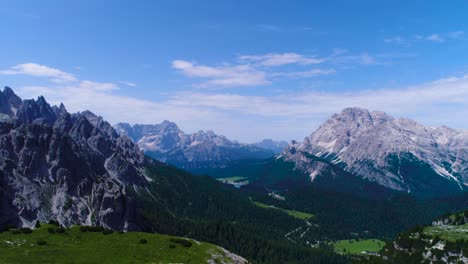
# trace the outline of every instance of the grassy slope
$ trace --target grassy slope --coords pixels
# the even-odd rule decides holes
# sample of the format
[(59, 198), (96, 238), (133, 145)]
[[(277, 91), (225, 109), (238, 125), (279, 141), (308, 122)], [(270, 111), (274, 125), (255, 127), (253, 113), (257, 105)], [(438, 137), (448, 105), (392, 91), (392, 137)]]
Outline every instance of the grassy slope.
[(314, 215), (309, 213), (302, 212), (293, 210), (288, 210), (272, 206), (267, 205), (259, 202), (254, 202), (252, 203), (261, 208), (270, 209), (275, 209), (280, 210), (295, 218), (303, 220), (309, 219), (314, 217)]
[(361, 252), (365, 251), (372, 252), (377, 252), (381, 250), (385, 245), (385, 242), (377, 239), (366, 239), (364, 240), (358, 240), (360, 241), (352, 240), (341, 240), (334, 243), (333, 244), (334, 247), (336, 251), (340, 253), (361, 254)]
[(468, 224), (463, 224), (465, 225), (452, 226), (454, 225), (442, 226), (433, 226), (425, 227), (423, 232), (427, 235), (434, 236), (440, 236), (441, 240), (446, 240), (454, 242), (458, 240), (464, 239), (468, 239)]
[[(64, 234), (49, 234), (47, 229), (53, 225), (43, 225), (38, 229), (34, 230), (32, 234), (12, 234), (10, 230), (0, 234), (0, 263), (115, 263), (206, 263), (213, 253), (224, 254), (213, 244), (192, 242), (192, 247), (186, 247), (169, 241), (172, 237), (164, 235), (135, 232), (120, 234), (115, 232), (111, 234), (105, 235), (101, 232), (81, 232), (77, 226), (73, 227)], [(36, 243), (40, 240), (44, 240), (48, 244), (40, 246)], [(139, 241), (146, 238), (147, 243), (142, 245)], [(225, 258), (220, 256), (220, 260)]]

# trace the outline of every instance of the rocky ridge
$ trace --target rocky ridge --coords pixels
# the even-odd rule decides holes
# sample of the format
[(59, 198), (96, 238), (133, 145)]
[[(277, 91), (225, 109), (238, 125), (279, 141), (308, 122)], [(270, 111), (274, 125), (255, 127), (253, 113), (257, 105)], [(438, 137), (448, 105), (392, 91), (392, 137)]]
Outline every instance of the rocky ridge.
[(42, 96), (34, 100), (22, 100), (10, 88), (6, 87), (0, 93), (0, 110), (2, 118), (0, 120), (0, 223), (28, 227), (34, 226), (36, 221), (46, 222), (52, 219), (65, 226), (73, 224), (98, 225), (113, 229), (126, 230), (138, 229), (136, 215), (132, 208), (132, 199), (126, 194), (130, 188), (137, 190), (144, 189), (148, 180), (145, 176), (143, 168), (145, 160), (143, 154), (129, 138), (119, 136), (112, 126), (101, 118), (88, 111), (72, 114), (68, 113), (64, 106), (50, 106)]

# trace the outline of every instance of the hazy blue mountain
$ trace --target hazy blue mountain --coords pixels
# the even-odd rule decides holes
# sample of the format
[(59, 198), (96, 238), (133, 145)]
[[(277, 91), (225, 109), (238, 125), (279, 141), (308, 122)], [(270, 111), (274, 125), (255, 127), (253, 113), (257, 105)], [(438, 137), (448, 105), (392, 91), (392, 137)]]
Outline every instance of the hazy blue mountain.
[(271, 139), (266, 139), (262, 140), (262, 141), (252, 144), (261, 148), (272, 150), (275, 154), (281, 153), (288, 145), (289, 144), (285, 141), (275, 141)]
[(128, 135), (147, 155), (161, 161), (189, 170), (195, 170), (205, 168), (217, 168), (226, 166), (230, 161), (255, 158), (260, 159), (270, 157), (275, 154), (272, 150), (254, 145), (240, 143), (232, 141), (221, 135), (216, 134), (210, 130), (187, 134), (180, 130), (174, 122), (164, 121), (160, 124), (148, 125), (143, 125), (137, 124), (132, 126), (125, 123), (120, 123), (114, 126), (117, 131), (122, 135)]

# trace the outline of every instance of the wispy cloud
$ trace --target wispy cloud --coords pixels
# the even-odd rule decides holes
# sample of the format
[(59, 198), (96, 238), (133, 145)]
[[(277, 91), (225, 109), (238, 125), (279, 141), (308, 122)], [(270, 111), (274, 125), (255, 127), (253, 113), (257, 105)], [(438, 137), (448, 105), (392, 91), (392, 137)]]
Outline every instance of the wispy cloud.
[(384, 42), (388, 43), (392, 43), (403, 44), (407, 42), (407, 40), (402, 37), (398, 36), (396, 37), (386, 38), (385, 37)]
[(443, 38), (438, 34), (432, 34), (428, 36), (425, 39), (432, 42), (443, 42), (446, 40)]
[(26, 75), (40, 77), (49, 77), (52, 81), (57, 82), (63, 82), (76, 81), (76, 77), (72, 74), (63, 71), (58, 69), (35, 63), (23, 63), (25, 64), (20, 64), (10, 67), (9, 69), (1, 70), (0, 74), (5, 75)]
[(442, 43), (448, 40), (453, 40), (460, 39), (465, 35), (465, 31), (457, 30), (459, 31), (455, 31), (444, 33), (433, 33), (425, 35), (423, 34), (418, 34), (411, 36), (406, 36), (408, 37), (399, 36), (386, 38), (385, 37), (384, 42), (389, 43), (399, 44), (401, 45), (410, 46), (412, 43), (420, 41), (427, 41), (435, 43)]
[(464, 36), (465, 32), (460, 30), (459, 31), (455, 31), (451, 32), (448, 33), (447, 36), (452, 39), (458, 39)]
[(226, 87), (243, 86), (256, 86), (272, 84), (273, 78), (277, 79), (281, 77), (286, 78), (308, 78), (321, 75), (328, 75), (336, 72), (333, 68), (326, 69), (316, 68), (304, 70), (304, 69), (290, 71), (272, 70), (270, 68), (276, 68), (287, 65), (294, 64), (302, 67), (305, 66), (322, 63), (325, 59), (319, 59), (312, 56), (307, 56), (295, 53), (272, 53), (260, 55), (249, 55), (239, 56), (240, 64), (234, 65), (225, 64), (217, 66), (213, 66), (203, 65), (184, 60), (174, 60), (171, 67), (182, 72), (185, 76), (197, 78), (206, 79), (206, 81), (195, 86), (203, 87), (216, 86)]
[(272, 53), (253, 55), (239, 55), (233, 64), (225, 63), (213, 66), (200, 64), (185, 60), (176, 60), (172, 61), (172, 68), (179, 71), (188, 77), (203, 79), (202, 83), (195, 84), (196, 87), (230, 87), (270, 85), (282, 78), (290, 78), (294, 79), (319, 77), (337, 73), (336, 66), (338, 66), (342, 69), (347, 69), (362, 65), (374, 65), (378, 66), (385, 65), (391, 65), (393, 60), (404, 57), (408, 57), (407, 54), (370, 54), (366, 52), (359, 54), (351, 54), (345, 49), (340, 49), (336, 48), (327, 56), (307, 55), (293, 52), (281, 53)]
[(253, 62), (265, 66), (270, 67), (277, 66), (281, 66), (289, 64), (298, 64), (303, 65), (318, 64), (324, 62), (324, 59), (313, 57), (315, 56), (307, 56), (295, 53), (268, 53), (270, 54), (256, 55), (244, 55), (239, 57), (241, 61)]
[(123, 84), (123, 85), (132, 87), (136, 87), (136, 83), (131, 82), (127, 81), (120, 81), (119, 83)]
[(284, 72), (275, 72), (270, 74), (270, 76), (275, 77), (280, 77), (299, 78), (305, 78), (323, 75), (328, 75), (332, 74), (336, 72), (334, 69), (312, 69), (310, 70), (304, 71)]
[(267, 80), (265, 72), (255, 69), (249, 65), (221, 66), (211, 66), (201, 65), (183, 60), (174, 60), (172, 63), (172, 67), (180, 71), (187, 76), (191, 77), (195, 77), (208, 79), (209, 80), (202, 85), (234, 86), (253, 86), (270, 84), (271, 82)]

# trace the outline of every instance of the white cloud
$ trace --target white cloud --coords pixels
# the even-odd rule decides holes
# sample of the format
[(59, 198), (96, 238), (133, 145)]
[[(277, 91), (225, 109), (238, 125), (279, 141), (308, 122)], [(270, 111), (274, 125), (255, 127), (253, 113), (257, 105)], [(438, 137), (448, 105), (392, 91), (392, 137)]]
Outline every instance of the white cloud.
[(346, 49), (339, 48), (335, 48), (333, 49), (332, 50), (332, 56), (335, 56), (344, 54), (348, 52), (348, 50)]
[(52, 81), (57, 82), (65, 82), (76, 81), (76, 77), (72, 74), (53, 68), (47, 66), (34, 63), (23, 63), (25, 64), (20, 64), (13, 66), (8, 69), (0, 71), (0, 74), (5, 75), (26, 75), (38, 77), (50, 77)]
[[(272, 84), (272, 79), (276, 78), (275, 80), (281, 77), (286, 78), (307, 78), (335, 73), (335, 69), (321, 69), (317, 68), (304, 70), (303, 67), (308, 65), (319, 64), (326, 61), (326, 59), (307, 56), (295, 53), (268, 53), (270, 54), (257, 55), (239, 56), (240, 64), (234, 65), (224, 64), (216, 66), (211, 66), (199, 64), (184, 60), (176, 60), (172, 61), (172, 68), (180, 71), (186, 76), (196, 78), (201, 78), (207, 80), (195, 86), (202, 87), (214, 86), (217, 87), (252, 86), (268, 85)], [(280, 66), (284, 66), (292, 64), (302, 67), (297, 69), (286, 68), (287, 72)], [(336, 49), (337, 54), (341, 54), (346, 52), (346, 50)], [(272, 69), (274, 66), (276, 71)]]
[(104, 83), (91, 81), (87, 80), (83, 80), (82, 82), (81, 80), (78, 86), (78, 87), (82, 89), (90, 89), (100, 91), (109, 91), (118, 89), (118, 87), (116, 84), (112, 83)]
[(460, 31), (456, 31), (450, 32), (447, 34), (449, 38), (456, 39), (458, 39), (464, 36), (465, 32), (464, 34), (464, 31), (458, 30)]
[(334, 69), (313, 69), (305, 71), (287, 72), (277, 72), (270, 74), (270, 76), (275, 77), (280, 77), (299, 78), (305, 78), (317, 76), (322, 75), (328, 75), (332, 74), (336, 72)]
[(240, 56), (239, 59), (243, 61), (246, 61), (258, 63), (261, 65), (269, 67), (286, 65), (289, 64), (298, 64), (303, 65), (318, 64), (324, 62), (324, 59), (307, 56), (295, 53), (268, 53), (270, 54), (258, 55), (248, 55)]
[(204, 86), (208, 85), (229, 86), (253, 86), (270, 84), (270, 81), (267, 80), (265, 72), (256, 69), (248, 65), (222, 66), (210, 66), (200, 65), (190, 62), (182, 60), (174, 60), (172, 63), (172, 67), (180, 71), (187, 76), (193, 77), (205, 78), (209, 80), (202, 84)]
[(122, 81), (118, 82), (126, 86), (132, 87), (136, 87), (136, 83), (131, 82), (127, 81)]
[(407, 42), (403, 37), (398, 36), (396, 37), (386, 38), (385, 37), (384, 42), (388, 43), (392, 43), (403, 44)]
[(436, 42), (444, 42), (444, 39), (438, 34), (430, 34), (432, 35), (428, 35), (425, 39), (429, 41)]
[(364, 64), (368, 65), (372, 64), (376, 64), (377, 63), (375, 59), (373, 59), (375, 58), (366, 53), (363, 53), (360, 58), (361, 59), (361, 63)]
[(440, 43), (444, 42), (449, 39), (453, 40), (460, 39), (464, 36), (465, 32), (461, 30), (456, 30), (458, 31), (454, 31), (443, 33), (434, 33), (426, 35), (424, 34), (417, 34), (411, 37), (401, 37), (401, 36), (385, 38), (383, 42), (390, 43), (400, 44), (403, 45), (408, 46), (413, 43), (419, 41), (427, 41), (436, 43)]

